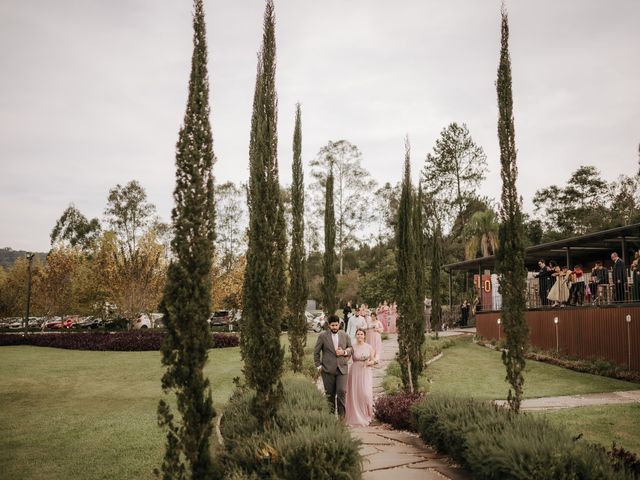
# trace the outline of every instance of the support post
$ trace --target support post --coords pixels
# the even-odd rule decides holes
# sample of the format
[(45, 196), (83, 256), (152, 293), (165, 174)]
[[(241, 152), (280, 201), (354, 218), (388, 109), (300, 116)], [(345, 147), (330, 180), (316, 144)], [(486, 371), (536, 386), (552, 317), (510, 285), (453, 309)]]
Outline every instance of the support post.
[(566, 248), (566, 265), (569, 270), (571, 267), (570, 252), (570, 248), (568, 245)]

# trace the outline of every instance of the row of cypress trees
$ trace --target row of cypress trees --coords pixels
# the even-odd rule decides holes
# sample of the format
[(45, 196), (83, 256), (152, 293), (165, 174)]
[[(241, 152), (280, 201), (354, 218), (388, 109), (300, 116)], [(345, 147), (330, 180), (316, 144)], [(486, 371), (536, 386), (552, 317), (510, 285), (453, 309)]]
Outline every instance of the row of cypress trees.
[[(178, 420), (167, 401), (161, 400), (158, 407), (158, 423), (167, 430), (165, 456), (160, 470), (155, 471), (165, 479), (201, 479), (218, 477), (210, 453), (210, 438), (215, 415), (209, 382), (203, 374), (209, 344), (207, 318), (211, 299), (210, 273), (213, 254), (214, 229), (213, 164), (215, 160), (209, 114), (206, 33), (202, 0), (194, 0), (194, 42), (187, 107), (176, 148), (176, 183), (172, 216), (174, 231), (172, 246), (174, 258), (168, 270), (166, 288), (161, 307), (165, 315), (167, 333), (162, 349), (162, 363), (167, 368), (162, 378), (163, 392), (175, 392)], [(306, 298), (303, 234), (304, 193), (301, 160), (301, 111), (297, 105), (293, 147), (294, 155), (292, 197), (293, 212), (292, 245), (289, 267), (291, 286), (286, 296), (286, 245), (284, 212), (278, 177), (275, 18), (273, 0), (266, 0), (263, 41), (258, 58), (249, 147), (250, 177), (248, 186), (249, 240), (243, 290), (243, 331), (241, 347), (246, 383), (257, 392), (251, 409), (264, 429), (269, 428), (282, 398), (282, 374), (284, 354), (279, 339), (286, 301), (290, 310), (289, 322), (294, 369), (301, 368), (306, 331), (303, 308)], [(498, 131), (501, 155), (502, 193), (500, 239), (498, 258), (507, 349), (502, 356), (513, 391), (509, 390), (509, 403), (514, 411), (518, 412), (522, 395), (525, 344), (527, 331), (524, 315), (524, 256), (521, 202), (516, 189), (517, 174), (508, 41), (508, 18), (503, 6), (502, 17), (502, 44), (497, 86), (499, 113)], [(404, 170), (396, 235), (398, 276), (397, 281), (399, 352), (403, 383), (406, 389), (414, 390), (423, 367), (421, 348), (425, 338), (422, 300), (425, 292), (424, 264), (425, 260), (421, 186), (414, 192), (410, 172), (410, 146), (406, 140)], [(333, 216), (333, 175), (331, 171), (326, 183), (325, 234), (325, 307), (330, 314), (337, 308), (335, 294), (335, 220)]]
[[(158, 407), (158, 423), (167, 430), (165, 454), (161, 468), (154, 471), (164, 479), (190, 479), (220, 478), (210, 454), (210, 440), (215, 414), (209, 381), (203, 374), (209, 343), (208, 316), (211, 305), (210, 273), (212, 264), (214, 235), (213, 140), (210, 123), (206, 35), (203, 0), (194, 0), (193, 27), (193, 52), (187, 106), (176, 149), (176, 183), (172, 216), (174, 231), (172, 246), (174, 258), (168, 270), (166, 287), (161, 307), (164, 313), (167, 332), (162, 348), (162, 363), (167, 368), (162, 378), (163, 392), (176, 394), (177, 418), (167, 400), (161, 400)], [(304, 311), (307, 293), (304, 242), (304, 192), (301, 156), (301, 108), (297, 105), (293, 145), (292, 226), (292, 242), (288, 272), (291, 285), (286, 296), (286, 238), (284, 212), (278, 175), (277, 146), (277, 96), (275, 88), (276, 55), (274, 6), (272, 0), (266, 1), (262, 47), (258, 56), (249, 149), (250, 177), (248, 184), (249, 236), (243, 291), (243, 311), (241, 347), (246, 384), (257, 391), (251, 410), (265, 429), (269, 428), (282, 396), (281, 378), (284, 356), (279, 337), (286, 302), (289, 308), (289, 332), (294, 370), (301, 370), (306, 338), (306, 322)]]
[[(526, 276), (522, 201), (517, 192), (517, 152), (515, 144), (511, 66), (508, 42), (509, 33), (508, 16), (503, 3), (501, 13), (501, 50), (496, 85), (499, 115), (498, 122), (502, 186), (500, 211), (499, 248), (497, 255), (497, 269), (500, 276), (500, 291), (503, 299), (502, 314), (506, 343), (502, 356), (506, 369), (506, 378), (511, 387), (508, 393), (508, 402), (512, 411), (518, 413), (523, 394), (525, 359), (524, 355), (528, 336), (528, 327), (525, 317), (525, 288)], [(424, 241), (422, 229), (422, 191), (419, 185), (416, 199), (411, 183), (410, 166), (410, 150), (407, 139), (405, 150), (404, 173), (398, 213), (396, 237), (397, 283), (399, 346), (398, 360), (401, 368), (403, 385), (406, 390), (414, 391), (423, 363), (421, 349), (424, 339), (424, 318), (422, 314), (422, 300), (425, 294), (424, 281)], [(432, 308), (432, 327), (438, 327), (441, 307), (439, 291), (441, 262), (440, 227), (436, 220), (433, 238), (431, 262)]]

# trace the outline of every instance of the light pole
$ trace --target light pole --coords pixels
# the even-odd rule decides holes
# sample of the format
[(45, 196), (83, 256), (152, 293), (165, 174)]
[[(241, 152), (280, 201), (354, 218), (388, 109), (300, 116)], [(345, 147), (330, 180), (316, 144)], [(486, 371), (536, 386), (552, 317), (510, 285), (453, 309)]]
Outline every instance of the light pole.
[(28, 261), (27, 291), (26, 313), (23, 326), (26, 333), (28, 325), (30, 310), (31, 292), (32, 268), (33, 260), (35, 253), (27, 253), (26, 257)]
[(497, 319), (498, 331), (498, 341), (500, 341), (501, 333), (501, 319), (499, 318)]
[(627, 329), (627, 333), (628, 353), (628, 366), (630, 370), (631, 368), (631, 352), (630, 335), (630, 331), (631, 315), (627, 313), (626, 317)]
[(559, 345), (558, 326), (559, 321), (558, 317), (554, 317), (555, 330), (556, 338), (556, 351), (558, 354), (559, 350)]

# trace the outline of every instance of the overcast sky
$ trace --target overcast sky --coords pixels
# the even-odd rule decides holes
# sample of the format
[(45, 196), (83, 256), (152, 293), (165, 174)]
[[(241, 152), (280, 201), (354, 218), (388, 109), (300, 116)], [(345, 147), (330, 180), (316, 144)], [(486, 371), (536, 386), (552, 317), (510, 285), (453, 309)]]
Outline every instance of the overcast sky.
[[(192, 46), (191, 1), (184, 0), (0, 0), (0, 247), (48, 251), (50, 229), (71, 201), (88, 217), (102, 217), (109, 188), (135, 179), (141, 182), (164, 221), (170, 218), (174, 180), (174, 148), (185, 107)], [(500, 191), (495, 81), (499, 50), (500, 0), (276, 0), (277, 86), (279, 101), (279, 159), (282, 184), (291, 182), (291, 145), (295, 102), (301, 102), (303, 119), (303, 158), (306, 164), (328, 140), (348, 139), (362, 150), (364, 165), (378, 182), (400, 180), (405, 133), (411, 137), (414, 179), (441, 130), (451, 122), (464, 122), (488, 156), (489, 174), (480, 192), (499, 199)], [(520, 177), (518, 187), (528, 211), (536, 188), (563, 183), (580, 164), (596, 165), (608, 180), (637, 171), (640, 136), (640, 0), (565, 0), (507, 1), (510, 18), (514, 103)], [(248, 142), (251, 104), (264, 5), (262, 0), (205, 0), (208, 39), (214, 147), (218, 160), (214, 168), (217, 181), (245, 181), (248, 176)]]

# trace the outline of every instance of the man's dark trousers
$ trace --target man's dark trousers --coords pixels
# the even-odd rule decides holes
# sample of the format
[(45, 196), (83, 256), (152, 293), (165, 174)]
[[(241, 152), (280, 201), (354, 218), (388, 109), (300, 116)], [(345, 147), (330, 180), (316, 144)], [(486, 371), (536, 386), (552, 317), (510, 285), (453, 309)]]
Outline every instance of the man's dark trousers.
[(326, 397), (329, 404), (331, 413), (335, 413), (337, 404), (338, 415), (342, 417), (345, 415), (345, 402), (347, 382), (347, 375), (343, 374), (339, 371), (334, 374), (327, 373), (323, 371), (322, 374), (322, 379)]

